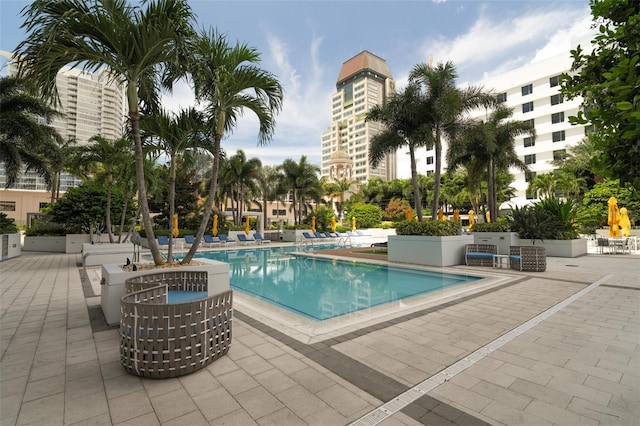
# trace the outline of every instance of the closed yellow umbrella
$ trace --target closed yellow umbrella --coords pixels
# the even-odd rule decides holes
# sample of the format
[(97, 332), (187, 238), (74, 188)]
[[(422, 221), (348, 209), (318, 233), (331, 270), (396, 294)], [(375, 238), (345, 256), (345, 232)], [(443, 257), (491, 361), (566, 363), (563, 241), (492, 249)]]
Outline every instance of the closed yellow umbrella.
[(488, 223), (491, 223), (491, 215), (489, 211), (487, 211), (485, 215), (486, 219), (487, 224)]
[(354, 217), (352, 217), (352, 231), (355, 232), (356, 230), (356, 218)]
[(315, 216), (312, 216), (311, 221), (311, 231), (315, 233), (316, 229), (315, 224), (316, 224), (316, 220)]
[(460, 221), (460, 213), (459, 209), (455, 209), (453, 215), (453, 221), (457, 223), (461, 222)]
[(438, 211), (438, 219), (439, 221), (443, 221), (445, 220), (444, 215), (443, 209), (441, 208), (439, 208)]
[(174, 237), (178, 237), (179, 233), (178, 224), (178, 214), (174, 214), (173, 219), (173, 235)]
[(624, 207), (619, 209), (620, 215), (620, 219), (619, 226), (620, 224), (621, 233), (623, 237), (627, 237), (630, 236), (630, 230), (631, 226), (630, 221), (628, 214), (628, 210)]
[(611, 197), (608, 202), (608, 224), (610, 227), (609, 232), (609, 236), (613, 238), (617, 238), (620, 234), (619, 232), (620, 214), (615, 197)]
[(331, 222), (331, 229), (332, 233), (334, 233), (336, 232), (337, 222), (335, 216), (333, 216)]
[(216, 237), (218, 234), (218, 214), (214, 215), (213, 220), (212, 236)]
[(406, 217), (407, 221), (412, 221), (413, 219), (413, 209), (410, 207), (409, 206), (406, 212)]
[(474, 212), (475, 211), (471, 210), (468, 212), (469, 222), (469, 226), (468, 230), (471, 231), (472, 231), (473, 226), (474, 222)]
[(245, 234), (248, 235), (249, 235), (250, 229), (250, 217), (248, 216), (246, 217), (245, 230)]

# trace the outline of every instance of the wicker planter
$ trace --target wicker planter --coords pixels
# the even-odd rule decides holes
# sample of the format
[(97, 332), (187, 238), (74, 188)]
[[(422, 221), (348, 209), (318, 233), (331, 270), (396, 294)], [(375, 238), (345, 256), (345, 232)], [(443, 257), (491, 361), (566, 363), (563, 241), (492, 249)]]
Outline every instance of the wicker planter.
[(389, 235), (388, 240), (388, 257), (389, 261), (416, 264), (430, 266), (451, 266), (464, 264), (465, 254), (465, 245), (473, 243), (473, 236), (469, 235), (447, 236), (425, 236), (403, 235)]
[[(126, 293), (121, 300), (120, 343), (121, 363), (129, 373), (148, 378), (168, 378), (182, 376), (199, 370), (227, 353), (231, 344), (233, 311), (231, 290), (209, 296), (208, 271), (179, 270), (169, 272), (153, 273), (130, 278), (126, 280)], [(170, 300), (177, 295), (181, 298), (177, 303)]]

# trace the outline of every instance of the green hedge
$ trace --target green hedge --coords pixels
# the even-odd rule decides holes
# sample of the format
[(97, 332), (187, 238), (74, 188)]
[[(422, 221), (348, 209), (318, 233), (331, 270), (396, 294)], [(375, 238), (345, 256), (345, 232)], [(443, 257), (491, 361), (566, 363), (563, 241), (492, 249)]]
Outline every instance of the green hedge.
[(412, 235), (435, 236), (450, 236), (459, 235), (461, 230), (461, 226), (459, 223), (450, 221), (441, 221), (427, 220), (422, 222), (412, 221), (407, 221), (399, 222), (396, 226), (396, 235)]
[(483, 222), (479, 223), (474, 223), (472, 230), (474, 232), (509, 232), (511, 227), (510, 223), (502, 222), (496, 222), (488, 223)]

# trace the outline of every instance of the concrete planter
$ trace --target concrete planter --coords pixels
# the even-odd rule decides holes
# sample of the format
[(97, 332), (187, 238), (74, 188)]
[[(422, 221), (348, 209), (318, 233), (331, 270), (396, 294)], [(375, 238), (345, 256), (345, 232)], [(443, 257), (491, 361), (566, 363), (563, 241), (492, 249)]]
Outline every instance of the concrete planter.
[(307, 229), (299, 229), (295, 230), (289, 229), (284, 229), (282, 232), (282, 239), (283, 241), (292, 242), (296, 242), (300, 240), (304, 239), (303, 232), (307, 232), (311, 233), (311, 229)]
[(119, 263), (124, 264), (127, 258), (133, 259), (134, 255), (134, 246), (132, 243), (110, 244), (96, 244), (84, 243), (82, 248), (83, 262), (83, 267), (100, 265), (106, 263)]
[(65, 253), (81, 253), (83, 249), (83, 244), (90, 243), (90, 234), (67, 234), (65, 240)]
[(588, 241), (585, 239), (559, 240), (536, 240), (534, 245), (531, 240), (523, 240), (521, 239), (518, 245), (525, 246), (531, 246), (533, 245), (543, 247), (545, 248), (547, 257), (562, 257), (571, 258), (581, 256), (587, 254), (587, 247)]
[(419, 236), (397, 235), (388, 235), (388, 261), (408, 263), (430, 266), (450, 266), (459, 265), (464, 263), (464, 250), (466, 244), (472, 244), (474, 241), (474, 237), (470, 235), (448, 236), (441, 237), (437, 236)]
[(472, 232), (475, 244), (489, 244), (497, 246), (498, 255), (509, 255), (509, 246), (515, 246), (522, 245), (516, 232)]
[(19, 256), (21, 253), (21, 233), (13, 233), (11, 234), (0, 234), (0, 248), (1, 252), (0, 261), (8, 260), (8, 259)]
[[(161, 272), (162, 269), (141, 270), (128, 272), (121, 269), (123, 263), (116, 264), (102, 264), (101, 306), (107, 323), (111, 325), (120, 323), (120, 300), (125, 292), (125, 288), (124, 284), (126, 279), (137, 276)], [(206, 265), (180, 266), (169, 268), (168, 271), (175, 271), (180, 269), (194, 271), (208, 271), (208, 289), (209, 297), (227, 291), (230, 289), (229, 274), (229, 264), (213, 260), (200, 258), (199, 257), (198, 262), (206, 263)]]
[(64, 253), (66, 249), (66, 236), (25, 236), (24, 241), (23, 251), (55, 252)]

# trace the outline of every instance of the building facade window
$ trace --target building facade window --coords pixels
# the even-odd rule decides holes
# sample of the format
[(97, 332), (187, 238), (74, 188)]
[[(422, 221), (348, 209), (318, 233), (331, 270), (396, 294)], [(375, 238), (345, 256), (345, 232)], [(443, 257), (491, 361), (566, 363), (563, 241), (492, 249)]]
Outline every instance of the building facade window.
[(532, 84), (527, 84), (529, 85), (522, 86), (521, 89), (522, 96), (525, 96), (533, 93), (533, 88)]
[(525, 182), (530, 182), (534, 180), (536, 176), (536, 172), (525, 172)]
[(555, 94), (557, 95), (552, 95), (550, 99), (551, 105), (555, 105), (563, 103), (563, 99), (562, 94)]
[(524, 156), (524, 160), (525, 164), (529, 165), (537, 163), (536, 162), (536, 154), (530, 154)]
[(562, 150), (554, 150), (553, 153), (553, 160), (556, 161), (564, 160), (566, 157), (566, 150), (564, 149), (560, 149)]
[(522, 104), (522, 112), (525, 113), (532, 112), (534, 109), (534, 105), (532, 100), (531, 102), (529, 102)]
[(552, 124), (555, 124), (564, 122), (564, 112), (559, 112), (551, 115), (551, 118)]
[(497, 101), (500, 102), (506, 102), (507, 100), (507, 94), (508, 93), (504, 92), (497, 95)]
[(16, 211), (16, 202), (14, 201), (0, 201), (0, 211)]
[(557, 142), (564, 141), (566, 137), (564, 129), (563, 131), (559, 131), (555, 132), (552, 133), (552, 140), (553, 142)]
[(426, 157), (426, 163), (427, 165), (434, 164), (434, 157), (432, 156), (428, 156), (430, 157)]
[(535, 138), (533, 137), (525, 137), (523, 141), (524, 148), (525, 147), (531, 147), (535, 146)]
[(558, 75), (556, 76), (550, 77), (549, 81), (550, 87), (555, 87), (559, 85), (560, 81), (560, 76)]

